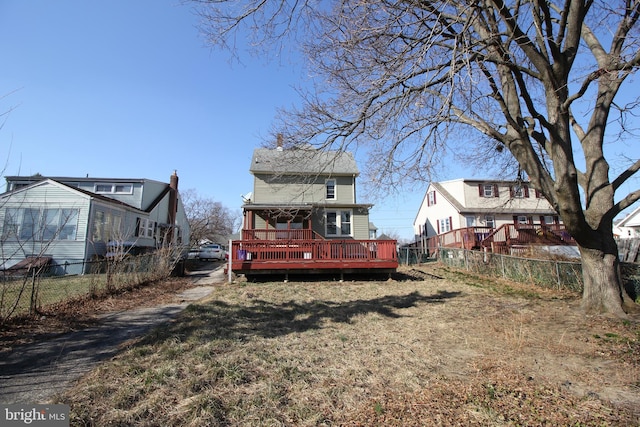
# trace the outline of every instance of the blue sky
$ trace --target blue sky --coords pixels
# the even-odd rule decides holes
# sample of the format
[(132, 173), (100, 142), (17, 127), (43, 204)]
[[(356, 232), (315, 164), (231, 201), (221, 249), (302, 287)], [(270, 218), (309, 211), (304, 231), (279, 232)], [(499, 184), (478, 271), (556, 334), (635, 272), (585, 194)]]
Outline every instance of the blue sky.
[[(290, 106), (297, 101), (294, 86), (299, 83), (301, 70), (291, 59), (269, 60), (241, 55), (242, 64), (230, 63), (230, 53), (215, 51), (206, 46), (197, 28), (198, 20), (189, 6), (181, 5), (179, 0), (113, 0), (108, 2), (80, 0), (0, 0), (0, 49), (3, 67), (0, 76), (0, 113), (13, 108), (0, 131), (0, 155), (4, 166), (2, 175), (91, 176), (97, 177), (146, 178), (167, 182), (174, 169), (178, 171), (180, 190), (195, 189), (199, 195), (219, 201), (229, 208), (239, 211), (242, 201), (240, 196), (252, 190), (252, 180), (248, 170), (253, 149), (262, 145), (278, 108)], [(385, 201), (358, 200), (375, 203), (370, 219), (383, 231), (396, 231), (404, 238), (413, 238), (412, 223), (424, 192), (422, 188), (410, 195)]]
[[(261, 145), (279, 108), (294, 105), (297, 99), (294, 87), (304, 83), (303, 71), (294, 57), (254, 58), (240, 51), (241, 63), (230, 63), (230, 53), (207, 48), (197, 28), (198, 18), (179, 0), (113, 0), (109, 1), (73, 0), (0, 0), (0, 49), (3, 67), (0, 73), (0, 112), (13, 110), (0, 118), (0, 160), (4, 164), (2, 175), (86, 176), (128, 178), (146, 178), (167, 182), (174, 170), (178, 170), (180, 190), (195, 189), (199, 195), (219, 201), (229, 208), (239, 211), (242, 201), (240, 196), (252, 190), (252, 179), (248, 171), (252, 150)], [(375, 205), (370, 217), (381, 232), (394, 232), (406, 240), (413, 237), (412, 224), (427, 184), (381, 200), (357, 200)], [(453, 167), (443, 179), (472, 178), (468, 170)], [(633, 157), (627, 145), (623, 154)]]

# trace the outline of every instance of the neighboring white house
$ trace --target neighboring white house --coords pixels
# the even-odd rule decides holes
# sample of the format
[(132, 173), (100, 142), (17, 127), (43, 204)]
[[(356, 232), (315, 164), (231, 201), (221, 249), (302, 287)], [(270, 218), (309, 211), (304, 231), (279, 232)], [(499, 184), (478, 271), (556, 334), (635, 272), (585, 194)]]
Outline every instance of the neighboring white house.
[(622, 219), (614, 223), (614, 235), (621, 239), (636, 238), (640, 237), (640, 207), (638, 207)]
[(86, 262), (106, 254), (110, 243), (135, 245), (140, 248), (158, 248), (168, 244), (188, 246), (190, 231), (183, 205), (178, 192), (178, 178), (175, 171), (168, 184), (148, 179), (92, 178), (26, 176), (6, 176), (7, 191), (0, 196), (0, 268), (8, 268), (29, 257), (50, 257), (56, 274), (81, 274), (87, 272)]
[(443, 182), (432, 182), (428, 187), (413, 224), (416, 240), (427, 238), (453, 230), (468, 227), (484, 227), (497, 228), (504, 224), (512, 223), (529, 224), (561, 224), (559, 216), (539, 191), (531, 187), (530, 182), (465, 179), (457, 179)]

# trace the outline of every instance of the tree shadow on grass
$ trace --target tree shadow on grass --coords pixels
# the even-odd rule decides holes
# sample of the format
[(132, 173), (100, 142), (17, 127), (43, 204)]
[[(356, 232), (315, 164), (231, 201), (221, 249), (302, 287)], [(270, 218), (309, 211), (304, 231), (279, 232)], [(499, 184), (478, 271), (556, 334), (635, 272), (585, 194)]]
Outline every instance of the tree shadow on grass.
[[(258, 299), (250, 300), (243, 304), (235, 305), (216, 300), (200, 305), (193, 305), (186, 309), (179, 321), (167, 331), (159, 332), (181, 337), (183, 339), (194, 338), (202, 340), (223, 339), (242, 340), (252, 336), (272, 338), (289, 334), (321, 329), (328, 322), (351, 323), (356, 316), (374, 313), (392, 319), (403, 317), (402, 310), (424, 304), (442, 304), (447, 300), (460, 296), (460, 292), (440, 291), (433, 295), (421, 295), (418, 291), (399, 296), (387, 296), (366, 300), (356, 300), (344, 302), (326, 301), (313, 301), (305, 303), (290, 301), (278, 304)], [(140, 344), (150, 344), (163, 337), (152, 334)]]

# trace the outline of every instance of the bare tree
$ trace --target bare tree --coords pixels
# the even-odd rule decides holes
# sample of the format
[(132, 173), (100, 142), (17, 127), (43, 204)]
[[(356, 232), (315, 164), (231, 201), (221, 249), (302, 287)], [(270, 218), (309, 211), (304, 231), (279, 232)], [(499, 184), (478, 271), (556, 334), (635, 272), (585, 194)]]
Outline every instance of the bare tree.
[(632, 158), (614, 174), (612, 159), (605, 143), (620, 144), (633, 133), (633, 114), (638, 112), (638, 89), (625, 85), (640, 67), (639, 0), (624, 0), (611, 3), (600, 0), (477, 0), (405, 1), (275, 2), (250, 1), (238, 2), (215, 1), (199, 2), (210, 42), (229, 45), (237, 29), (251, 29), (259, 41), (299, 41), (319, 84), (303, 95), (300, 109), (282, 112), (276, 130), (295, 143), (345, 147), (353, 144), (371, 153), (370, 179), (378, 186), (393, 186), (406, 175), (426, 175), (436, 167), (449, 150), (473, 153), (475, 158), (491, 166), (520, 168), (556, 209), (580, 248), (584, 276), (583, 309), (598, 312), (609, 312), (621, 317), (636, 307), (625, 291), (619, 273), (618, 251), (611, 228), (615, 216), (640, 198), (640, 189), (617, 195), (640, 168), (640, 160)]
[(186, 215), (190, 226), (191, 234), (191, 246), (195, 246), (206, 240), (224, 243), (229, 236), (238, 230), (241, 219), (241, 214), (230, 210), (219, 202), (199, 196), (194, 188), (181, 192)]

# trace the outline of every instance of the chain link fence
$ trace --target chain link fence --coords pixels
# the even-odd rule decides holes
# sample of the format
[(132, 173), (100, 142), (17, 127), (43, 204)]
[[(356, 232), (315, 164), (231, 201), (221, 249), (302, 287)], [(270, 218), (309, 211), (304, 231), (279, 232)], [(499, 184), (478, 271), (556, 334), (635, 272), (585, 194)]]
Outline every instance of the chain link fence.
[[(582, 267), (580, 262), (576, 262), (547, 259), (536, 259), (462, 249), (448, 248), (438, 248), (438, 260), (444, 264), (453, 267), (467, 270), (479, 274), (505, 278), (524, 283), (530, 283), (540, 286), (560, 290), (568, 290), (581, 293), (583, 288)], [(640, 268), (639, 264), (621, 263), (621, 273), (625, 287), (630, 296), (636, 301), (640, 295)]]
[[(134, 256), (127, 256), (111, 259), (102, 259), (91, 262), (80, 262), (83, 271), (90, 271), (86, 274), (57, 276), (53, 275), (54, 267), (44, 266), (16, 273), (4, 271), (0, 277), (0, 324), (10, 318), (40, 313), (44, 307), (81, 297), (102, 295), (167, 277), (180, 268), (182, 261), (169, 251), (160, 250), (149, 254)], [(86, 265), (90, 268), (84, 270)]]

